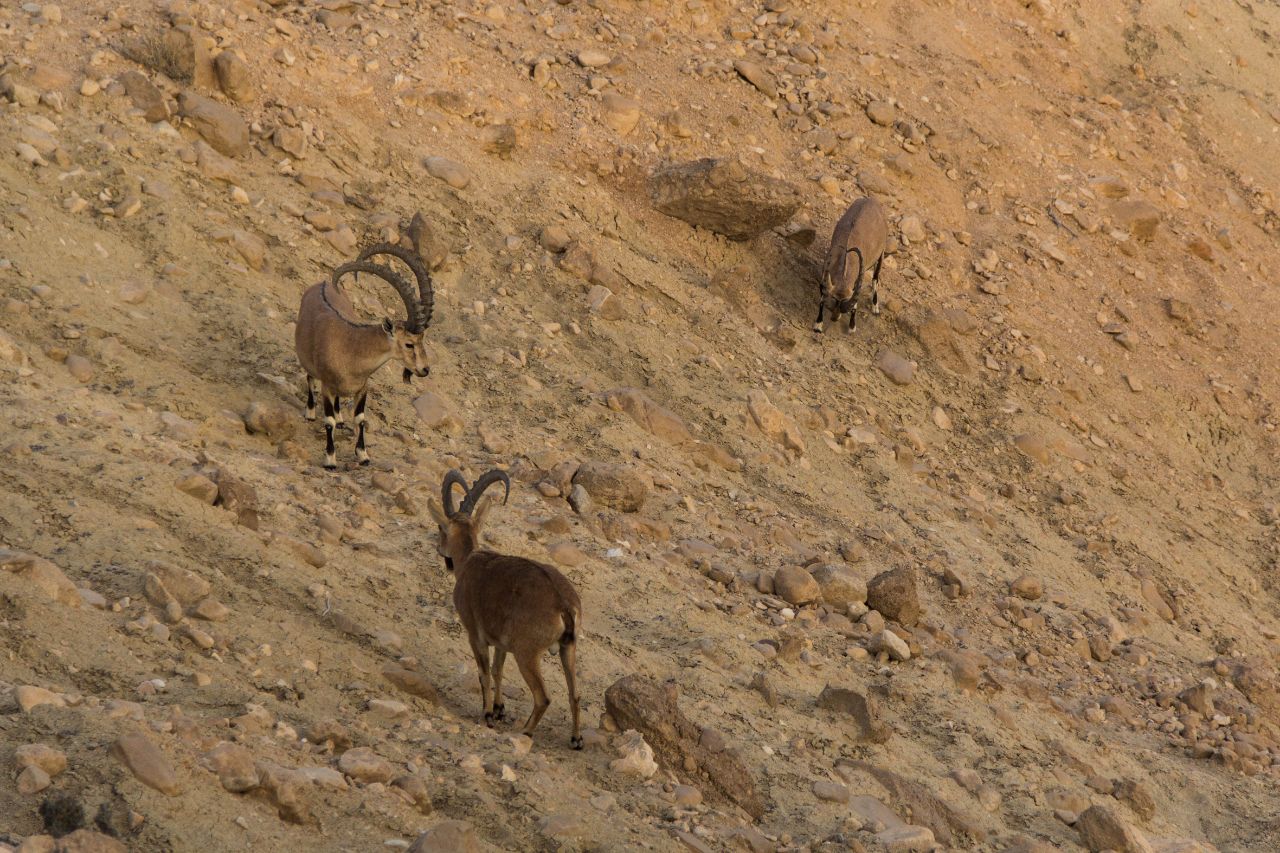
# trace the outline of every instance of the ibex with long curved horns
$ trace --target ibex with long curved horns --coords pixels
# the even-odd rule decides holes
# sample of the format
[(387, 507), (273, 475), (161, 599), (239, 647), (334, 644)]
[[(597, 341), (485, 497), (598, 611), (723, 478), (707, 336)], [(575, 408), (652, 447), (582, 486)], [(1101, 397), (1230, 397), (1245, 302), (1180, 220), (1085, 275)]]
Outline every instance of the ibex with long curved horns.
[(856, 330), (856, 317), (865, 269), (874, 266), (872, 277), (872, 310), (877, 316), (880, 312), (878, 286), (888, 235), (888, 227), (882, 206), (873, 198), (865, 197), (855, 201), (836, 224), (824, 266), (823, 276), (820, 282), (820, 301), (818, 315), (813, 327), (815, 332), (823, 331), (824, 310), (831, 311), (833, 321), (846, 311), (849, 315), (848, 332)]
[[(424, 334), (433, 312), (433, 292), (429, 273), (419, 257), (405, 248), (388, 244), (376, 244), (364, 250), (356, 261), (335, 268), (330, 278), (309, 288), (302, 297), (295, 332), (296, 353), (307, 377), (307, 420), (314, 420), (317, 389), (322, 397), (326, 429), (325, 468), (336, 469), (334, 430), (341, 420), (341, 398), (353, 399), (357, 434), (356, 453), (361, 466), (370, 463), (365, 446), (365, 411), (369, 377), (394, 357), (402, 363), (404, 381), (429, 374)], [(406, 305), (407, 321), (383, 320), (379, 325), (354, 322), (354, 306), (338, 285), (345, 274), (372, 274), (392, 284)], [(375, 255), (388, 255), (402, 260), (417, 279), (418, 292), (391, 267), (368, 260)]]
[[(444, 478), (440, 503), (429, 501), (429, 509), (439, 525), (438, 551), (455, 577), (453, 599), (478, 666), (485, 722), (490, 726), (503, 717), (502, 674), (506, 654), (512, 654), (533, 697), (533, 709), (522, 730), (529, 737), (550, 704), (540, 670), (541, 655), (557, 643), (566, 681), (573, 727), (570, 745), (575, 749), (582, 749), (579, 702), (576, 687), (576, 644), (583, 620), (580, 597), (568, 579), (555, 568), (520, 557), (503, 555), (479, 548), (481, 528), (492, 501), (485, 489), (501, 482), (509, 495), (510, 481), (505, 473), (495, 470), (484, 474), (470, 488), (460, 472), (451, 469)], [(466, 493), (461, 505), (455, 508), (453, 491), (459, 485)], [(491, 665), (488, 649), (494, 648)]]

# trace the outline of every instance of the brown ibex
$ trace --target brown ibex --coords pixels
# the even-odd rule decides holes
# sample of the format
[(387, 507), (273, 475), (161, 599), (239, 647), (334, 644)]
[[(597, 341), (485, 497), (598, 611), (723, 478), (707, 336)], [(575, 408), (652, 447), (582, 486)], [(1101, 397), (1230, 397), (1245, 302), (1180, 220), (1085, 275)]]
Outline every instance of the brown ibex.
[[(402, 363), (404, 381), (430, 373), (424, 335), (433, 311), (433, 292), (429, 273), (419, 257), (409, 250), (389, 244), (376, 244), (363, 251), (358, 260), (336, 268), (329, 279), (311, 287), (302, 296), (295, 332), (296, 353), (307, 377), (307, 420), (315, 420), (316, 390), (322, 396), (326, 430), (325, 468), (336, 469), (334, 430), (341, 420), (341, 398), (354, 400), (354, 418), (358, 432), (356, 446), (357, 459), (362, 466), (370, 463), (365, 447), (365, 412), (369, 377), (394, 357)], [(408, 319), (404, 321), (383, 320), (379, 325), (354, 322), (354, 306), (338, 285), (345, 274), (372, 274), (392, 284), (405, 303)], [(417, 278), (418, 292), (392, 268), (368, 259), (375, 255), (390, 255), (403, 261)]]
[[(823, 331), (824, 310), (830, 311), (834, 321), (843, 313), (849, 313), (848, 332), (856, 329), (857, 304), (860, 298), (863, 276), (866, 268), (874, 264), (872, 276), (872, 314), (879, 314), (878, 284), (888, 236), (887, 222), (881, 204), (868, 196), (854, 202), (836, 224), (826, 259), (820, 286), (820, 301), (818, 315), (813, 328), (815, 332)], [(850, 255), (856, 255), (856, 272), (851, 260)]]
[[(440, 504), (432, 499), (428, 506), (439, 527), (438, 551), (455, 577), (453, 599), (478, 667), (485, 723), (490, 726), (503, 717), (502, 675), (506, 654), (512, 654), (532, 695), (533, 707), (522, 732), (530, 737), (550, 703), (540, 670), (541, 655), (557, 643), (567, 686), (572, 723), (571, 747), (582, 749), (579, 703), (576, 686), (576, 644), (583, 620), (580, 597), (568, 579), (553, 567), (530, 560), (481, 549), (480, 534), (493, 497), (484, 493), (495, 482), (505, 485), (504, 504), (511, 484), (507, 474), (496, 470), (485, 473), (470, 488), (460, 472), (451, 469), (444, 478)], [(459, 485), (466, 492), (461, 505), (455, 508), (453, 491)], [(489, 659), (489, 647), (493, 647), (492, 664)]]

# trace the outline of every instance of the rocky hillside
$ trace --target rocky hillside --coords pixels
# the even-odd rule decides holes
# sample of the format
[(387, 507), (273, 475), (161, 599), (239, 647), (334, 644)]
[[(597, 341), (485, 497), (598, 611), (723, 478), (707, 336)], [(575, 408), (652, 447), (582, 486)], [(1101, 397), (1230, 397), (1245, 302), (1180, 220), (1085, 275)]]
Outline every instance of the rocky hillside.
[[(1280, 407), (1277, 258), (1280, 122), (1274, 57), (1280, 7), (1261, 3), (941, 2), (494, 0), (85, 0), (0, 7), (0, 851), (324, 850), (1079, 851), (1252, 853), (1280, 848)], [(587, 748), (574, 752), (558, 660), (543, 664), (553, 702), (531, 741), (519, 733), (530, 695), (511, 665), (504, 686), (509, 720), (484, 727), (479, 686), (427, 508), (448, 469), (509, 472), (511, 499), (490, 514), (492, 547), (559, 565), (584, 599), (579, 665)], [(323, 470), (323, 425), (303, 420), (304, 381), (292, 349), (300, 293), (378, 239), (414, 247), (434, 271), (430, 377), (405, 384), (395, 363), (374, 376), (368, 408), (371, 467), (356, 466), (353, 433), (338, 432), (338, 472)], [(890, 214), (879, 314), (813, 334), (820, 267), (835, 219), (868, 193)], [(366, 315), (403, 310), (364, 277), (349, 292)]]

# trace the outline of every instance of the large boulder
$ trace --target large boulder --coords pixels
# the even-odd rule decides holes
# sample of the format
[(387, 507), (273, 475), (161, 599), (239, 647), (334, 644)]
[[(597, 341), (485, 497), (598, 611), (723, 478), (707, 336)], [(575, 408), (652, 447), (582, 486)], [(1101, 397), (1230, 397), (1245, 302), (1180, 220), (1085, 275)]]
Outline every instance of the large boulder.
[(911, 567), (904, 567), (883, 572), (873, 578), (867, 585), (867, 605), (880, 613), (886, 618), (893, 620), (905, 627), (912, 627), (919, 621), (921, 610), (915, 573)]
[(579, 467), (573, 477), (572, 483), (583, 487), (595, 503), (624, 512), (635, 512), (642, 508), (653, 485), (651, 478), (631, 466), (594, 461), (588, 461)]
[(746, 241), (766, 230), (785, 223), (794, 213), (801, 201), (801, 194), (793, 184), (750, 170), (736, 159), (705, 159), (669, 166), (655, 172), (650, 178), (650, 190), (654, 205), (661, 212), (736, 241)]
[(238, 112), (230, 107), (204, 96), (185, 91), (179, 98), (179, 113), (186, 118), (205, 141), (218, 152), (229, 157), (239, 157), (248, 153), (250, 142), (248, 126)]
[(631, 675), (618, 680), (605, 691), (606, 710), (622, 730), (637, 730), (652, 747), (660, 762), (670, 768), (703, 775), (714, 791), (758, 819), (765, 813), (765, 803), (746, 764), (733, 749), (723, 749), (722, 739), (688, 719), (678, 707), (678, 690), (673, 681), (662, 684), (639, 675)]
[(807, 570), (798, 566), (784, 566), (778, 570), (774, 577), (774, 592), (790, 604), (796, 606), (802, 606), (816, 601), (821, 596), (821, 587)]
[(823, 602), (835, 608), (844, 608), (852, 604), (863, 604), (867, 597), (867, 584), (863, 579), (842, 565), (836, 564), (821, 564), (810, 568), (809, 572), (820, 588)]
[(1153, 848), (1143, 835), (1125, 821), (1112, 809), (1104, 805), (1095, 805), (1082, 812), (1075, 825), (1080, 835), (1081, 843), (1092, 853), (1103, 851), (1115, 851), (1115, 853), (1153, 853)]

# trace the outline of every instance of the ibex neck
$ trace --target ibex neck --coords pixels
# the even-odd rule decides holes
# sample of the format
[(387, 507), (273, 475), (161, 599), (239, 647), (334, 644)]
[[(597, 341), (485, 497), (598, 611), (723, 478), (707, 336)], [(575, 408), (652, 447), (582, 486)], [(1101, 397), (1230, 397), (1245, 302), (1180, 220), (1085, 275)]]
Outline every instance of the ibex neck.
[(386, 333), (378, 326), (359, 327), (354, 337), (356, 344), (351, 351), (351, 366), (360, 372), (369, 375), (375, 372), (388, 362), (393, 357), (393, 346)]

